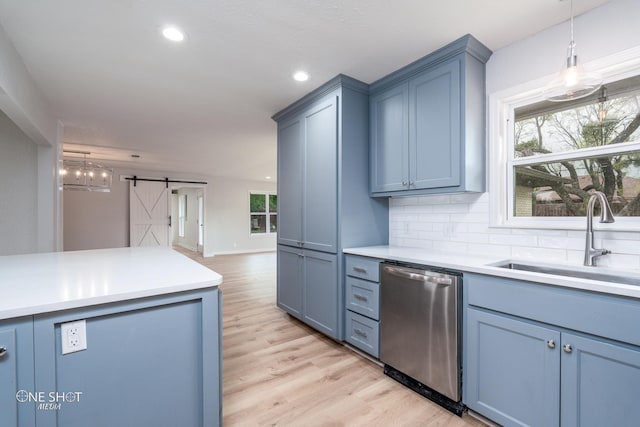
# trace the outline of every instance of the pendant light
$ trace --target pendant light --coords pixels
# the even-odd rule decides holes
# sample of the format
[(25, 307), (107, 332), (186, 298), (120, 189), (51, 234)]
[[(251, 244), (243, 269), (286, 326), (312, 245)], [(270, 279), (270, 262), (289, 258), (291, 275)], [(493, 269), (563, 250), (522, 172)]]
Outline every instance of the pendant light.
[(110, 192), (110, 188), (112, 183), (113, 170), (97, 163), (88, 161), (87, 156), (92, 153), (86, 152), (65, 150), (64, 153), (70, 153), (83, 156), (81, 160), (74, 158), (63, 158), (63, 166), (60, 172), (62, 178), (64, 190), (74, 190), (100, 192)]
[(576, 44), (574, 40), (574, 29), (573, 0), (570, 0), (570, 7), (571, 11), (570, 22), (570, 42), (567, 51), (566, 65), (560, 73), (543, 89), (545, 98), (549, 101), (558, 102), (573, 100), (585, 97), (592, 94), (598, 90), (602, 84), (602, 77), (597, 73), (585, 71), (578, 63), (576, 51)]

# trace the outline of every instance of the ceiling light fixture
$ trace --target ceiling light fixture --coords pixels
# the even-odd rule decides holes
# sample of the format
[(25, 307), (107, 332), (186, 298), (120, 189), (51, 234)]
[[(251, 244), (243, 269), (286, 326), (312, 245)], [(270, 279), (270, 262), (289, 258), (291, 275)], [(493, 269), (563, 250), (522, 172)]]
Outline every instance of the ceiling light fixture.
[(162, 35), (167, 39), (176, 42), (180, 42), (185, 40), (185, 36), (184, 32), (173, 26), (167, 26), (162, 29)]
[(573, 0), (570, 0), (570, 42), (567, 51), (566, 65), (560, 73), (543, 89), (545, 98), (549, 101), (556, 102), (568, 101), (585, 97), (597, 91), (602, 84), (602, 78), (599, 74), (592, 72), (588, 72), (578, 65), (578, 61), (576, 51), (576, 44), (574, 40), (574, 29)]
[(297, 81), (302, 82), (307, 81), (309, 78), (309, 74), (304, 71), (298, 71), (293, 74), (293, 78)]
[(83, 159), (73, 158), (63, 158), (63, 166), (60, 172), (63, 182), (63, 188), (66, 190), (73, 190), (103, 192), (110, 192), (110, 188), (112, 183), (113, 170), (104, 166), (87, 160), (87, 155), (92, 153), (79, 151), (63, 151), (66, 153), (81, 154)]

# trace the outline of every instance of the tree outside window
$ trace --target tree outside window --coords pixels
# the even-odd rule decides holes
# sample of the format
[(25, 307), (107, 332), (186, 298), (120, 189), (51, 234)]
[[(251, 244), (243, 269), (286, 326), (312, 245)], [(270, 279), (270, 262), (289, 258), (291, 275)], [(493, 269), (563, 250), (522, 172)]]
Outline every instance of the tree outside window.
[(277, 194), (261, 193), (250, 193), (250, 226), (251, 234), (269, 234), (277, 232)]
[(542, 103), (515, 109), (514, 142), (510, 163), (512, 174), (513, 215), (517, 217), (549, 217), (584, 216), (590, 193), (595, 190), (605, 192), (615, 216), (640, 216), (640, 76), (609, 84), (593, 97), (571, 103)]

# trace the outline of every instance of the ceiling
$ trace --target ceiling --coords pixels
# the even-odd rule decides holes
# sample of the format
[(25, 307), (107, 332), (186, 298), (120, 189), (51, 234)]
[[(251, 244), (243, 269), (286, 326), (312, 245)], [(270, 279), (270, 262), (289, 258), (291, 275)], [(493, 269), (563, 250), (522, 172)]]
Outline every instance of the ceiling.
[[(339, 73), (370, 83), (469, 32), (494, 51), (569, 18), (569, 1), (549, 0), (145, 0), (0, 0), (0, 23), (12, 41), (55, 116), (64, 123), (64, 149), (91, 151), (90, 158), (103, 160), (105, 164), (196, 175), (264, 180), (276, 176), (276, 126), (270, 116)], [(176, 25), (187, 33), (187, 41), (175, 44), (160, 37), (160, 28), (166, 24)], [(575, 0), (575, 16), (608, 0)], [(290, 78), (297, 69), (305, 69), (311, 76), (307, 82), (299, 83)]]

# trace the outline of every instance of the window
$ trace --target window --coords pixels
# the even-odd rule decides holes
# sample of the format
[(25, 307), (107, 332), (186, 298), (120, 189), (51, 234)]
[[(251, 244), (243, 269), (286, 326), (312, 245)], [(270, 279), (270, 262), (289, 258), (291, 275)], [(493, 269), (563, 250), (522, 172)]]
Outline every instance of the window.
[(558, 104), (546, 102), (514, 109), (514, 137), (511, 156), (508, 162), (512, 171), (512, 207), (514, 216), (550, 216), (554, 217), (585, 216), (586, 203), (592, 190), (605, 192), (615, 216), (640, 216), (640, 76), (604, 85), (594, 96), (579, 102)]
[(585, 217), (588, 197), (595, 190), (605, 192), (616, 218), (616, 229), (638, 229), (640, 213), (640, 61), (636, 59), (617, 69), (617, 78), (610, 77), (601, 89), (589, 97), (569, 102), (555, 103), (541, 100), (540, 91), (527, 85), (490, 96), (490, 192), (492, 225), (497, 226), (544, 228), (584, 228), (584, 220), (575, 217)]
[(251, 192), (249, 196), (250, 202), (250, 226), (251, 234), (269, 234), (277, 232), (277, 194), (261, 193), (255, 193)]

